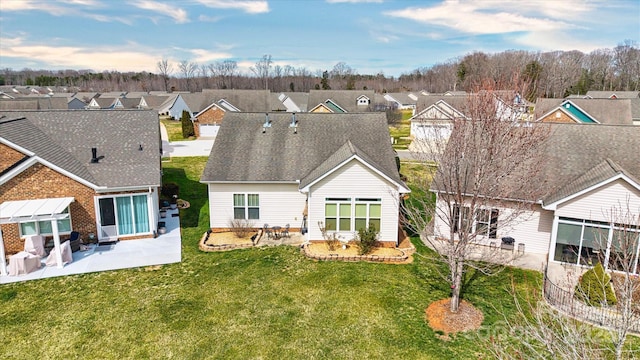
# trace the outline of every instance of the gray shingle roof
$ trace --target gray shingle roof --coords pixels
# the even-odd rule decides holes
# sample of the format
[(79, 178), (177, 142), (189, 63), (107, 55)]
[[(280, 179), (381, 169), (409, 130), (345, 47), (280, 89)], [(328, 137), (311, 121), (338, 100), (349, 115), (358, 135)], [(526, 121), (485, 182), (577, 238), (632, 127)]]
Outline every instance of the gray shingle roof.
[(595, 166), (557, 190), (550, 193), (543, 199), (545, 204), (549, 204), (567, 197), (573, 194), (577, 193), (597, 184), (607, 180), (619, 174), (624, 174), (637, 182), (639, 181), (632, 175), (628, 173), (620, 166), (615, 163), (610, 159), (606, 159)]
[[(71, 173), (95, 185), (105, 187), (156, 186), (161, 185), (160, 170), (160, 139), (157, 113), (153, 111), (129, 110), (110, 110), (102, 111), (69, 110), (65, 111), (20, 111), (0, 112), (0, 136), (34, 153), (38, 156)], [(91, 147), (97, 147), (98, 156), (105, 156), (97, 164), (91, 163)], [(139, 150), (140, 144), (144, 150)]]
[(66, 98), (62, 97), (48, 97), (26, 98), (27, 97), (10, 100), (0, 99), (0, 110), (49, 110), (53, 109), (60, 110), (64, 110), (68, 109), (68, 102)]
[(329, 99), (333, 101), (348, 112), (361, 112), (370, 111), (369, 106), (357, 105), (357, 98), (363, 95), (369, 98), (372, 106), (375, 99), (375, 94), (373, 90), (310, 90), (307, 103), (307, 111), (311, 110), (319, 104), (323, 103)]
[(588, 91), (585, 95), (595, 99), (598, 98), (609, 98), (614, 95), (619, 99), (623, 99), (640, 98), (640, 91)]
[(198, 112), (204, 109), (213, 103), (223, 99), (230, 103), (243, 112), (267, 112), (272, 110), (272, 97), (269, 90), (247, 90), (225, 89), (203, 89), (202, 93), (186, 94), (182, 96), (192, 112)]
[(307, 184), (352, 155), (356, 154), (394, 181), (401, 184), (395, 161), (395, 154), (391, 146), (385, 115), (381, 113), (334, 114), (301, 113), (295, 115), (298, 122), (297, 133), (290, 126), (293, 114), (270, 113), (271, 126), (263, 132), (265, 113), (237, 113), (227, 112), (201, 179), (204, 182), (266, 182), (271, 181), (294, 182), (298, 180)]
[[(584, 111), (597, 120), (600, 124), (623, 125), (632, 125), (632, 107), (631, 100), (627, 99), (619, 99), (615, 100), (609, 99), (585, 99), (573, 98), (568, 101), (570, 101)], [(535, 109), (535, 118), (539, 119), (562, 104), (566, 99), (537, 99)]]
[[(607, 125), (599, 124), (575, 124), (547, 123), (540, 126), (549, 126), (549, 137), (546, 139), (540, 155), (543, 160), (540, 168), (530, 169), (526, 163), (515, 164), (517, 173), (511, 177), (503, 179), (504, 188), (516, 190), (509, 197), (534, 201), (543, 200), (543, 204), (547, 205), (605, 180), (618, 173), (623, 172), (632, 179), (640, 179), (640, 162), (638, 158), (638, 149), (640, 149), (640, 126)], [(538, 184), (543, 184), (545, 190), (540, 198), (531, 199), (526, 183), (521, 182), (523, 178), (527, 178), (535, 188)], [(435, 192), (440, 181), (434, 181), (432, 188)]]
[(640, 148), (640, 126), (630, 126), (587, 124), (580, 125), (570, 124), (554, 124), (545, 149), (545, 166), (543, 171), (550, 187), (550, 192), (543, 197), (545, 205), (568, 195), (584, 189), (614, 175), (615, 172), (623, 171), (632, 178), (640, 179), (640, 161), (637, 153)]

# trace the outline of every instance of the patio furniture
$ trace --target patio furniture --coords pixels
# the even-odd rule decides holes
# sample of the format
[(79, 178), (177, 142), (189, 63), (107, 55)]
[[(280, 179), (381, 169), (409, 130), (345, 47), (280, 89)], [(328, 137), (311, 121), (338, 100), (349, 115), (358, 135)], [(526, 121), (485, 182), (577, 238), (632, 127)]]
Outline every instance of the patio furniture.
[(271, 229), (268, 224), (265, 223), (263, 227), (263, 234), (267, 233), (266, 234), (268, 239), (271, 239), (273, 237), (273, 233)]
[(72, 231), (69, 239), (72, 252), (76, 252), (80, 250), (80, 242), (81, 244), (80, 233), (77, 231)]
[(282, 227), (280, 226), (274, 226), (272, 227), (273, 231), (273, 234), (275, 239), (280, 239), (282, 234), (281, 235), (281, 231)]
[[(73, 261), (71, 248), (69, 240), (63, 242), (60, 247), (61, 251), (63, 265), (70, 263)], [(58, 265), (56, 258), (56, 251), (55, 246), (51, 251), (45, 262), (46, 266), (54, 266)]]
[(290, 224), (286, 224), (284, 230), (282, 230), (281, 235), (283, 237), (289, 238), (290, 236), (290, 231), (289, 233), (290, 228)]
[(33, 235), (26, 238), (24, 246), (24, 251), (42, 257), (46, 256), (46, 253), (44, 245), (44, 237), (40, 235)]
[(22, 251), (18, 253), (13, 255), (9, 259), (9, 267), (8, 269), (9, 275), (14, 276), (18, 275), (27, 274), (40, 268), (41, 265), (40, 256), (36, 255), (30, 253), (25, 251)]
[(502, 237), (501, 249), (505, 250), (509, 250), (513, 251), (514, 249), (515, 239), (511, 237)]

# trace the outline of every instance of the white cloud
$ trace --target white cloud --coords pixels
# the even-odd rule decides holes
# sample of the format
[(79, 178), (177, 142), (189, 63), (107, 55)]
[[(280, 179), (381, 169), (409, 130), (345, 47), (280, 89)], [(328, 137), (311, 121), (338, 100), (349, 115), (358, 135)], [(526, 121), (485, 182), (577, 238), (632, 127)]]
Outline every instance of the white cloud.
[(227, 59), (231, 57), (231, 54), (225, 53), (213, 52), (203, 49), (189, 49), (191, 50), (186, 50), (195, 56), (189, 60), (199, 64), (205, 64), (209, 63), (213, 61), (218, 61), (223, 59)]
[(258, 1), (246, 0), (242, 1), (230, 0), (195, 0), (199, 3), (207, 7), (213, 8), (224, 9), (238, 9), (251, 14), (266, 13), (270, 11), (268, 2), (262, 0)]
[(111, 70), (126, 71), (155, 71), (155, 65), (160, 57), (159, 52), (150, 49), (146, 51), (140, 51), (140, 46), (136, 44), (130, 44), (126, 46), (104, 47), (92, 47), (88, 48), (68, 46), (42, 45), (36, 45), (24, 44), (21, 38), (1, 38), (0, 43), (0, 48), (3, 58), (8, 59), (13, 58), (25, 63), (34, 62), (44, 63), (53, 68), (89, 68), (95, 71)]
[(578, 39), (571, 34), (567, 34), (555, 32), (539, 31), (537, 32), (528, 33), (514, 38), (512, 42), (525, 46), (539, 49), (543, 51), (554, 51), (559, 50), (566, 51), (577, 50), (584, 53), (588, 53), (594, 50), (602, 48), (608, 48), (612, 47), (610, 43), (599, 43), (597, 39), (589, 38), (589, 41), (582, 41)]
[(189, 21), (187, 12), (183, 9), (173, 6), (169, 4), (155, 1), (147, 0), (141, 0), (132, 4), (141, 9), (151, 11), (173, 18), (176, 23), (185, 23)]
[[(453, 29), (460, 32), (474, 34), (496, 34), (514, 32), (545, 31), (557, 29), (567, 29), (575, 26), (565, 21), (567, 13), (583, 13), (590, 10), (590, 7), (582, 5), (584, 2), (567, 1), (568, 5), (562, 2), (529, 1), (511, 2), (492, 0), (475, 1), (461, 0), (447, 0), (438, 5), (430, 7), (413, 7), (384, 13), (389, 16), (407, 19), (422, 23), (436, 25)], [(536, 16), (542, 14), (546, 16)]]

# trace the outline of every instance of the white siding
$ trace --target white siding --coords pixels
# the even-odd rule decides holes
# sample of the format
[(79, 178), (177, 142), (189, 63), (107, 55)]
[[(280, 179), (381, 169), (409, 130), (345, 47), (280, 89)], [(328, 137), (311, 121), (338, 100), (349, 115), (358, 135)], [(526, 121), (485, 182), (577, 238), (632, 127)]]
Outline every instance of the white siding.
[[(496, 239), (478, 238), (477, 243), (487, 245), (491, 242), (495, 242), (499, 245), (502, 237), (508, 236), (515, 239), (516, 244), (525, 243), (525, 253), (547, 254), (549, 247), (551, 236), (553, 217), (553, 212), (544, 210), (538, 204), (532, 210), (518, 210), (516, 214), (513, 209), (502, 207), (491, 207), (487, 205), (486, 208), (495, 208), (499, 210)], [(434, 224), (434, 232), (436, 236), (449, 237), (449, 228), (446, 219), (442, 219), (442, 216), (436, 216)], [(438, 213), (446, 214), (447, 210), (446, 203), (438, 198), (437, 205), (439, 209)]]
[(173, 117), (174, 119), (179, 120), (181, 119), (183, 110), (185, 110), (190, 113), (190, 117), (194, 116), (186, 103), (182, 98), (182, 97), (178, 95), (175, 102), (174, 102), (172, 106), (169, 110), (169, 115)]
[(306, 196), (298, 191), (298, 184), (209, 184), (210, 227), (215, 228), (229, 228), (229, 221), (233, 219), (233, 194), (259, 194), (259, 203), (260, 219), (255, 221), (254, 227), (262, 227), (266, 222), (271, 226), (278, 225), (283, 227), (287, 224), (294, 228), (299, 228), (302, 222), (302, 214), (305, 206)]
[(611, 209), (626, 210), (628, 204), (630, 212), (640, 213), (640, 192), (625, 181), (620, 179), (559, 205), (555, 214), (561, 217), (566, 217), (589, 220), (604, 221), (611, 221)]
[[(381, 198), (381, 227), (379, 237), (380, 241), (390, 241), (397, 242), (398, 228), (398, 218), (399, 206), (397, 189), (386, 180), (356, 160), (351, 161), (313, 186), (309, 194), (309, 209), (308, 224), (310, 240), (322, 240), (322, 236), (318, 226), (318, 221), (324, 221), (325, 203), (325, 198), (349, 198), (353, 201), (357, 198)], [(354, 238), (355, 232), (339, 234), (346, 239)]]

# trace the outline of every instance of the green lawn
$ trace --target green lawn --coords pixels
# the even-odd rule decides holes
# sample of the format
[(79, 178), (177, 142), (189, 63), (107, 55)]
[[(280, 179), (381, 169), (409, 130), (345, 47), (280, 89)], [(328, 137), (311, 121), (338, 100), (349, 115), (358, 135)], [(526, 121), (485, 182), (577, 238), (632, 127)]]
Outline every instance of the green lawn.
[(190, 137), (185, 139), (182, 134), (182, 126), (180, 120), (171, 120), (165, 117), (160, 119), (161, 123), (166, 127), (168, 137), (170, 142), (177, 141), (194, 140), (196, 137)]
[[(118, 359), (189, 359), (212, 358), (315, 359), (476, 359), (484, 356), (483, 344), (493, 325), (501, 320), (499, 311), (514, 312), (509, 287), (513, 279), (523, 293), (537, 293), (540, 274), (517, 269), (508, 269), (493, 278), (471, 273), (464, 297), (485, 313), (485, 327), (482, 331), (456, 336), (450, 341), (440, 340), (425, 322), (424, 309), (433, 301), (449, 296), (448, 285), (439, 280), (433, 261), (417, 255), (411, 265), (394, 265), (362, 263), (318, 262), (306, 259), (293, 247), (260, 248), (219, 253), (201, 253), (197, 247), (198, 240), (208, 226), (208, 207), (206, 187), (198, 182), (206, 158), (174, 158), (163, 164), (165, 181), (180, 183), (180, 197), (191, 202), (191, 208), (181, 211), (183, 246), (182, 263), (153, 267), (70, 276), (3, 285), (0, 290), (0, 353), (4, 359), (83, 358)], [(418, 241), (414, 241), (420, 254), (429, 253)]]

